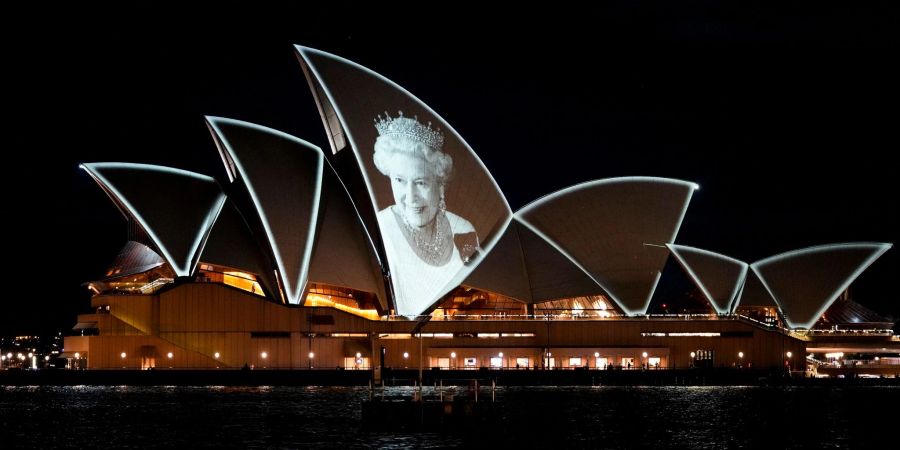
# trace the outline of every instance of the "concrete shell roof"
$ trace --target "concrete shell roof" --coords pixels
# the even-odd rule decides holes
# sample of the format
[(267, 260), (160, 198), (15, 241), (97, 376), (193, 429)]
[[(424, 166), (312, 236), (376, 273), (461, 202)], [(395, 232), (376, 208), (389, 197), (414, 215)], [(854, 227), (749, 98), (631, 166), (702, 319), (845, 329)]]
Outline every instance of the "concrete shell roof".
[[(419, 116), (442, 131), (444, 138), (443, 150), (453, 158), (453, 176), (445, 186), (448, 210), (470, 222), (477, 232), (482, 253), (489, 252), (500, 239), (512, 215), (506, 199), (493, 178), (480, 159), (453, 127), (422, 101), (395, 83), (369, 69), (337, 56), (298, 45), (296, 51), (319, 108), (333, 152), (350, 151), (356, 156), (374, 211), (384, 210), (390, 203), (389, 193), (376, 187), (386, 180), (374, 166), (371, 150), (377, 135), (373, 122), (377, 115), (389, 111), (393, 116), (404, 110), (408, 116)], [(433, 309), (444, 295), (457, 286), (480, 264), (483, 258), (476, 258), (451, 274), (440, 274), (439, 281), (427, 288), (420, 285), (414, 301), (402, 301), (395, 299), (396, 314), (407, 316), (422, 315)], [(395, 298), (405, 291), (398, 280), (416, 278), (404, 269), (384, 232), (379, 229), (381, 240), (385, 241), (386, 267), (394, 272), (392, 279)], [(454, 182), (462, 178), (466, 182)]]
[(104, 280), (128, 276), (144, 272), (162, 266), (166, 261), (152, 249), (141, 243), (134, 241), (128, 241), (116, 257), (114, 261), (107, 270)]
[(889, 243), (842, 243), (807, 248), (776, 255), (753, 263), (750, 268), (758, 275), (763, 284), (778, 304), (785, 317), (785, 321), (792, 328), (811, 328), (827, 309), (850, 284), (870, 265), (885, 252), (892, 247)]
[(769, 291), (765, 287), (756, 272), (752, 271), (748, 271), (747, 275), (734, 304), (731, 309), (733, 313), (739, 306), (772, 307), (778, 309), (779, 307)]
[(730, 312), (731, 306), (737, 298), (739, 291), (745, 280), (749, 265), (746, 263), (724, 255), (688, 246), (669, 244), (667, 246), (680, 264), (713, 307), (720, 314), (726, 314)]
[(251, 232), (245, 219), (231, 201), (227, 201), (213, 227), (206, 245), (200, 258), (202, 262), (243, 270), (257, 275), (260, 283), (270, 293), (277, 293), (278, 286), (273, 274), (270, 259), (261, 249), (260, 243)]
[(574, 186), (543, 197), (526, 206), (516, 213), (516, 217), (529, 229), (555, 247), (600, 286), (625, 314), (642, 314), (646, 312), (669, 253), (666, 245), (674, 242), (693, 192), (698, 188), (696, 184), (678, 180), (647, 177), (626, 177), (593, 181)]
[(216, 117), (208, 117), (207, 122), (212, 130), (222, 158), (233, 162), (235, 182), (242, 183), (249, 193), (258, 216), (264, 228), (267, 243), (276, 263), (281, 287), (288, 303), (299, 304), (307, 282), (307, 276), (319, 206), (324, 156), (318, 147), (286, 134), (245, 122)]
[(816, 328), (829, 328), (833, 325), (838, 325), (842, 326), (849, 325), (857, 325), (874, 326), (886, 329), (892, 328), (895, 323), (894, 319), (880, 314), (863, 305), (841, 295), (826, 311), (817, 322)]
[(576, 264), (556, 248), (517, 219), (513, 218), (497, 244), (481, 263), (462, 284), (514, 298), (529, 303), (535, 303), (556, 299), (591, 295), (606, 294), (600, 286)]
[(268, 252), (274, 260), (284, 298), (291, 304), (301, 304), (308, 280), (352, 288), (384, 295), (380, 275), (381, 271), (366, 232), (344, 187), (319, 148), (302, 140), (278, 131), (250, 123), (209, 116), (207, 120), (233, 183), (244, 188), (251, 199), (253, 211), (241, 211), (245, 214), (251, 214), (261, 222)]
[(311, 281), (324, 283), (374, 293), (382, 300), (386, 299), (385, 284), (382, 278), (381, 266), (369, 234), (361, 221), (359, 214), (345, 187), (330, 165), (326, 165), (320, 203), (319, 222), (310, 267), (309, 277)]
[(178, 276), (188, 276), (192, 274), (210, 230), (225, 201), (225, 196), (220, 187), (212, 178), (183, 170), (160, 166), (126, 163), (86, 163), (81, 166), (104, 190), (125, 215), (137, 221)]

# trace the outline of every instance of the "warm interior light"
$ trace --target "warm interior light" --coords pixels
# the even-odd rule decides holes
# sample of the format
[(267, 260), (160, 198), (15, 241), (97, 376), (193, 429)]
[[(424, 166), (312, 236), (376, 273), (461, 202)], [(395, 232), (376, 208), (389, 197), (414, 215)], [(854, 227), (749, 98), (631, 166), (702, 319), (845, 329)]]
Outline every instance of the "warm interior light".
[(222, 273), (223, 283), (229, 286), (235, 287), (252, 293), (262, 295), (263, 291), (253, 275), (248, 273), (232, 271), (227, 271)]
[(316, 307), (331, 307), (354, 315), (372, 320), (381, 320), (376, 310), (365, 310), (346, 305), (336, 302), (329, 297), (318, 294), (311, 293), (307, 295), (305, 306)]

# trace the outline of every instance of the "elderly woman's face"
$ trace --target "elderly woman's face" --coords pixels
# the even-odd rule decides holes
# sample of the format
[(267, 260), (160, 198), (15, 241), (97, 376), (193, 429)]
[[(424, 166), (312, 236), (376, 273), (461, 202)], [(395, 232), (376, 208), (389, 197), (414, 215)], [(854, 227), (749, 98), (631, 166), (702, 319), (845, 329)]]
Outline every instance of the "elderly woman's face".
[(390, 179), (395, 203), (403, 217), (410, 226), (421, 227), (433, 221), (438, 211), (442, 188), (436, 176), (423, 158), (403, 153), (394, 156), (391, 161)]

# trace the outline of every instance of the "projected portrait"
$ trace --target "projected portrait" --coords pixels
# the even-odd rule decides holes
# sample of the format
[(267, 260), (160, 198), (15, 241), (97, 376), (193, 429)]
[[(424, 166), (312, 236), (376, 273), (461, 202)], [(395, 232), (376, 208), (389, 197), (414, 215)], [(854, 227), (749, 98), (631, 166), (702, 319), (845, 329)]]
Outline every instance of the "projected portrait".
[(300, 55), (319, 105), (323, 122), (329, 131), (330, 143), (336, 160), (346, 162), (348, 157), (355, 158), (364, 180), (372, 209), (362, 208), (373, 213), (360, 215), (366, 227), (377, 232), (379, 238), (374, 244), (384, 252), (381, 269), (390, 277), (390, 292), (386, 292), (393, 314), (410, 318), (422, 316), (438, 305), (447, 293), (461, 285), (492, 249), (505, 229), (512, 213), (497, 185), (477, 155), (454, 129), (425, 103), (389, 80), (363, 67), (338, 57), (310, 49), (300, 48)]
[(421, 309), (412, 305), (419, 296), (426, 302), (432, 301), (427, 293), (445, 284), (476, 256), (479, 246), (478, 233), (468, 220), (449, 210), (444, 194), (453, 169), (453, 158), (443, 151), (444, 137), (441, 131), (414, 118), (404, 117), (400, 111), (395, 118), (386, 113), (375, 120), (375, 127), (378, 133), (374, 146), (373, 162), (390, 186), (394, 203), (379, 211), (377, 216), (384, 240), (389, 247), (394, 273), (400, 292), (395, 292), (396, 300), (415, 309)]

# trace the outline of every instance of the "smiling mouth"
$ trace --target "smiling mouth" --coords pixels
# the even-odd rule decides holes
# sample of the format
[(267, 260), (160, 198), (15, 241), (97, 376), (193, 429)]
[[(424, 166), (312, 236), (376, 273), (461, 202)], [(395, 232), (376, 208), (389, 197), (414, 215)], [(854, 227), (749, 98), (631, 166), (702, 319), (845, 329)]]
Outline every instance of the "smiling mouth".
[(424, 206), (420, 206), (418, 207), (407, 207), (408, 211), (409, 211), (414, 214), (421, 214), (424, 212), (425, 208)]

